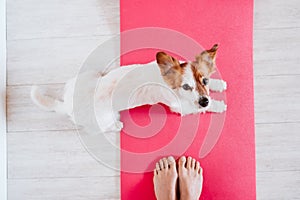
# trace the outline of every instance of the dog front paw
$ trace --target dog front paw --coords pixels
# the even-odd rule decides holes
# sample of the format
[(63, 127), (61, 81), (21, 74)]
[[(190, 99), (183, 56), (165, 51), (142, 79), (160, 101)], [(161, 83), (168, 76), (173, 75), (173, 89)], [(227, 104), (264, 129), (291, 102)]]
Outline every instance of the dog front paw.
[(210, 100), (212, 101), (210, 106), (208, 110), (210, 112), (221, 113), (226, 111), (227, 109), (227, 105), (223, 102), (225, 101)]
[(210, 79), (209, 82), (209, 89), (213, 91), (220, 92), (221, 92), (227, 89), (227, 83), (225, 81), (218, 79)]

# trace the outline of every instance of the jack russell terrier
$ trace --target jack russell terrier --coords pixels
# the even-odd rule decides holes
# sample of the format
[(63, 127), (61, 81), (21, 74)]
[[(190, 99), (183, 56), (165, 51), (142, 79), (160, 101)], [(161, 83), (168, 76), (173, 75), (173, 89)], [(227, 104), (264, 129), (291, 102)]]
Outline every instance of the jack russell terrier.
[[(77, 125), (88, 126), (91, 120), (89, 112), (87, 108), (93, 108), (92, 115), (96, 117), (98, 125), (102, 132), (120, 131), (123, 127), (123, 123), (119, 121), (119, 111), (125, 110), (143, 105), (150, 105), (162, 103), (168, 106), (172, 112), (178, 113), (183, 116), (184, 115), (205, 112), (213, 112), (220, 113), (226, 111), (227, 107), (224, 102), (211, 99), (209, 95), (209, 90), (220, 92), (226, 90), (226, 81), (209, 78), (216, 71), (216, 54), (218, 47), (217, 43), (210, 49), (204, 51), (195, 57), (195, 60), (190, 62), (180, 62), (173, 57), (163, 52), (156, 53), (156, 61), (145, 64), (135, 64), (114, 69), (104, 75), (94, 71), (87, 71), (68, 81), (65, 86), (63, 100), (59, 100), (36, 86), (32, 86), (31, 97), (34, 103), (43, 109), (49, 111), (54, 111), (69, 115)], [(75, 118), (74, 105), (76, 101), (77, 110)]]

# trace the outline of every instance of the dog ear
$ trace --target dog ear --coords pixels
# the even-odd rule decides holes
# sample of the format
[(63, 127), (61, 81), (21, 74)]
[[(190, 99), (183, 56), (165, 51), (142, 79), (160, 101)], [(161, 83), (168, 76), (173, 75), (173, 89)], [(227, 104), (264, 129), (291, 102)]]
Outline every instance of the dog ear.
[(205, 51), (207, 51), (207, 52), (213, 60), (215, 60), (217, 51), (219, 46), (217, 45), (219, 44), (215, 44), (211, 49)]
[(167, 54), (164, 52), (158, 52), (156, 55), (156, 60), (159, 67), (161, 71), (162, 75), (165, 75), (172, 67), (180, 65), (179, 61), (171, 56)]
[(218, 44), (216, 44), (210, 49), (206, 50), (202, 52), (198, 55), (196, 56), (196, 60), (197, 61), (193, 62), (196, 67), (197, 65), (197, 69), (208, 76), (209, 76), (216, 71), (216, 64), (215, 64), (218, 47)]
[(171, 56), (163, 52), (158, 52), (156, 55), (156, 60), (161, 72), (161, 74), (165, 82), (173, 89), (180, 87), (182, 80), (182, 75), (184, 71), (184, 68), (185, 64), (180, 65), (179, 61)]
[[(219, 45), (217, 44), (215, 44), (211, 49), (205, 50), (198, 55), (196, 57), (196, 61), (200, 61), (204, 59), (206, 60), (210, 60), (215, 61), (217, 52)], [(207, 57), (208, 56), (210, 57)]]

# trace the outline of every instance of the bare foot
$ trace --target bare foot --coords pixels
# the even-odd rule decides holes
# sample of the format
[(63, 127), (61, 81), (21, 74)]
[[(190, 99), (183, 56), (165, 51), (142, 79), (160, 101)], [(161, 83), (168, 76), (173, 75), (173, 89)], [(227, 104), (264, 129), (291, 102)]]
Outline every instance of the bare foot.
[(187, 159), (184, 156), (179, 159), (178, 166), (179, 181), (180, 199), (183, 200), (198, 200), (200, 197), (202, 189), (203, 178), (202, 173), (202, 169), (199, 162), (189, 156)]
[(156, 167), (154, 171), (154, 178), (153, 176), (154, 187), (155, 193), (157, 200), (175, 200), (176, 198), (176, 184), (178, 176), (177, 173), (176, 167), (176, 163), (174, 158), (170, 156), (169, 158), (164, 158), (160, 160), (156, 163)]

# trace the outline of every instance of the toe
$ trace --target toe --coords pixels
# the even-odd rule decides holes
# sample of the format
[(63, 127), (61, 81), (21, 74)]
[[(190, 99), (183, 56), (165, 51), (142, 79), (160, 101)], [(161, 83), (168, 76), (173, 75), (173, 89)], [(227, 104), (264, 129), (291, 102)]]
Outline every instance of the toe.
[(156, 163), (156, 168), (157, 172), (161, 170), (160, 167), (159, 163)]
[(195, 169), (196, 165), (196, 161), (193, 157), (192, 162), (191, 168), (194, 169)]
[(176, 163), (174, 157), (170, 156), (168, 158), (168, 163), (171, 169), (176, 169)]
[(192, 166), (192, 158), (189, 156), (187, 159), (187, 168), (191, 168)]
[(163, 170), (165, 168), (164, 165), (163, 159), (160, 159), (159, 162), (160, 169)]
[(200, 162), (197, 161), (196, 164), (196, 169), (197, 173), (202, 175), (203, 171), (201, 167)]
[(196, 163), (196, 171), (199, 172), (201, 167), (200, 164), (200, 162), (198, 160)]
[(179, 164), (179, 168), (185, 168), (186, 161), (186, 157), (184, 156), (183, 156), (179, 159), (178, 166)]
[(165, 158), (163, 158), (163, 162), (165, 169), (168, 169), (169, 167), (168, 160)]
[(200, 168), (198, 172), (201, 176), (203, 174), (203, 170), (200, 165)]

